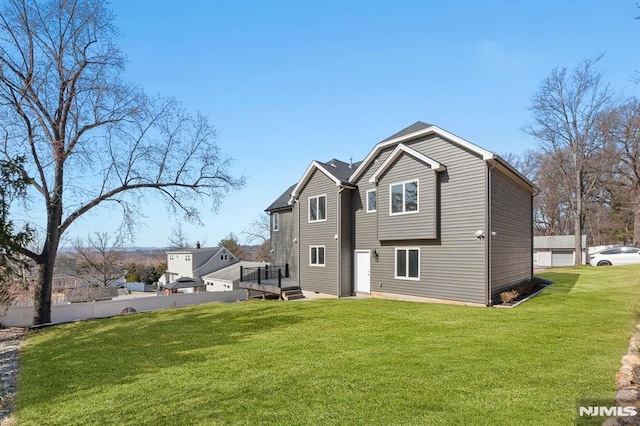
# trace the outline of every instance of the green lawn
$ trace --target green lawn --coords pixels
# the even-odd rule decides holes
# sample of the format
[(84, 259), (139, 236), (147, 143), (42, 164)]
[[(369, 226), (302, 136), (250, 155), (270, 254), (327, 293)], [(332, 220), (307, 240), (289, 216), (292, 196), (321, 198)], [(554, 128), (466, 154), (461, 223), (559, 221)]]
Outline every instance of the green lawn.
[(58, 326), (29, 335), (20, 363), (17, 425), (264, 424), (550, 424), (574, 424), (577, 401), (582, 397), (606, 398), (614, 396), (614, 377), (638, 316), (640, 289), (640, 266), (629, 267), (558, 269), (540, 275), (556, 282), (537, 297), (514, 309), (464, 307), (367, 299), (322, 300), (303, 302), (255, 301), (225, 305), (213, 304)]

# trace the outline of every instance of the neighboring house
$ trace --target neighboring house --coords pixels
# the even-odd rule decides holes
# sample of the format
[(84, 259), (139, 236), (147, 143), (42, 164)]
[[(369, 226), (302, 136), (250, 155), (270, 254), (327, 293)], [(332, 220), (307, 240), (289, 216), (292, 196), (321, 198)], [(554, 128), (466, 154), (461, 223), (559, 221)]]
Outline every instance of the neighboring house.
[(340, 297), (363, 293), (381, 297), (415, 300), (445, 300), (490, 306), (502, 290), (532, 278), (532, 203), (535, 186), (500, 157), (433, 125), (418, 122), (377, 144), (362, 162), (352, 164), (333, 159), (326, 163), (314, 161), (295, 185), (287, 190), (266, 210), (271, 216), (272, 264), (290, 263), (290, 275), (296, 279), (303, 291), (332, 295)]
[[(535, 236), (533, 240), (534, 242), (534, 250), (533, 257), (534, 265), (542, 267), (548, 267), (573, 266), (575, 261), (575, 235), (564, 235), (562, 236)], [(582, 263), (586, 264), (588, 260), (587, 255), (589, 252), (586, 235), (582, 235)]]
[(167, 270), (164, 276), (159, 280), (159, 284), (166, 287), (170, 283), (177, 281), (181, 278), (192, 278), (198, 287), (205, 285), (201, 277), (233, 264), (240, 260), (223, 247), (217, 247), (205, 248), (198, 245), (196, 248), (178, 249), (167, 251)]
[(240, 290), (239, 284), (240, 280), (240, 267), (263, 267), (267, 264), (263, 262), (240, 261), (240, 262), (234, 264), (218, 270), (202, 277), (203, 281), (206, 286), (206, 291), (213, 292), (219, 292)]
[(159, 287), (160, 291), (164, 294), (181, 293), (193, 293), (203, 291), (205, 291), (205, 284), (192, 278), (188, 277), (181, 277), (176, 280), (171, 282), (167, 284), (164, 284)]

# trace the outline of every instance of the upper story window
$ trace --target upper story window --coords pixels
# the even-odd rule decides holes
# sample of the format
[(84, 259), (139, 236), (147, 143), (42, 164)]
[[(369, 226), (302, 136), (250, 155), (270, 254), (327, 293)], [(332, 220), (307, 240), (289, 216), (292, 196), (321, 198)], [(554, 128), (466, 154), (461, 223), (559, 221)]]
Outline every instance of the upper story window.
[(220, 259), (221, 260), (228, 260), (228, 255), (226, 254), (221, 254)]
[(368, 212), (375, 212), (377, 209), (377, 191), (375, 190), (370, 190), (366, 192), (366, 195), (367, 202), (366, 211)]
[(390, 185), (390, 214), (401, 214), (417, 212), (418, 210), (418, 180), (403, 182)]
[(191, 261), (191, 256), (192, 255), (189, 254), (185, 255), (185, 261)]
[(309, 222), (326, 221), (326, 203), (327, 195), (319, 195), (321, 196), (309, 197)]
[(272, 230), (274, 231), (278, 231), (279, 229), (279, 213), (273, 213), (272, 216)]
[(168, 259), (168, 260), (172, 261), (174, 260), (174, 256), (173, 254), (169, 254)]
[(396, 269), (395, 278), (400, 279), (419, 280), (420, 264), (419, 260), (420, 256), (420, 248), (396, 248)]

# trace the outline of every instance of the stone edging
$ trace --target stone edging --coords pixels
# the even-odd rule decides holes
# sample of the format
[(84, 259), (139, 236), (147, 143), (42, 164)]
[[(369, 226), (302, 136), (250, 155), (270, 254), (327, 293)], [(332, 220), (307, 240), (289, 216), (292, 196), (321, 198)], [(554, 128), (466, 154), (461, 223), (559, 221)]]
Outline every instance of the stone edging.
[[(615, 399), (617, 405), (623, 407), (633, 407), (640, 408), (640, 324), (638, 324), (630, 340), (627, 352), (621, 359), (622, 365), (616, 374), (615, 379), (617, 393)], [(631, 417), (613, 417), (606, 420), (602, 426), (629, 425), (637, 425), (639, 420), (637, 416)]]

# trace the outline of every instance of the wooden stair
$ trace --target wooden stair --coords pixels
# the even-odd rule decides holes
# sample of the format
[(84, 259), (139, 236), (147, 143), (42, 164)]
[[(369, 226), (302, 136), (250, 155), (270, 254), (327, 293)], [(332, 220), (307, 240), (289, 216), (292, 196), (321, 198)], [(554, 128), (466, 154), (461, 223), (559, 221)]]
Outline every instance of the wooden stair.
[(282, 298), (285, 300), (291, 300), (304, 299), (305, 297), (299, 287), (295, 288), (285, 289), (282, 290)]

